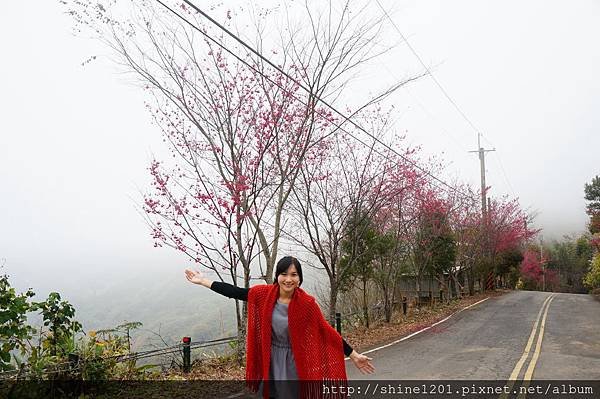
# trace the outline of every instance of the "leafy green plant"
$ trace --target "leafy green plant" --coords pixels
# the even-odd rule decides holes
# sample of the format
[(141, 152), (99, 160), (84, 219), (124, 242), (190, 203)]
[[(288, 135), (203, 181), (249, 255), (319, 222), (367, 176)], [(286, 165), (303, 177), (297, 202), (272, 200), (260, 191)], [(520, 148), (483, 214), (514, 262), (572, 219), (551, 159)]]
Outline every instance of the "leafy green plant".
[(141, 327), (143, 323), (137, 322), (127, 322), (114, 328), (95, 331), (89, 331), (87, 340), (83, 342), (80, 351), (84, 360), (82, 367), (82, 378), (86, 380), (119, 379), (143, 378), (148, 375), (151, 370), (157, 366), (153, 365), (147, 365), (137, 366), (135, 358), (124, 361), (119, 361), (119, 357), (126, 356), (131, 354), (131, 331)]
[(14, 288), (10, 285), (7, 274), (0, 276), (0, 370), (4, 371), (16, 368), (11, 362), (11, 351), (18, 350), (24, 355), (26, 351), (26, 341), (31, 338), (36, 329), (26, 324), (27, 319), (26, 315), (30, 310), (32, 306), (28, 300), (36, 294), (30, 289), (23, 293), (17, 294)]
[(600, 288), (600, 254), (596, 254), (592, 259), (590, 266), (589, 271), (584, 278), (584, 285), (591, 290), (598, 288)]
[[(142, 326), (141, 322), (126, 322), (114, 328), (90, 332), (86, 335), (83, 331), (81, 323), (75, 320), (75, 309), (68, 301), (62, 300), (59, 293), (53, 291), (44, 302), (29, 302), (35, 293), (30, 289), (23, 293), (19, 293), (11, 286), (7, 275), (1, 275), (0, 283), (0, 371), (13, 370), (20, 364), (26, 370), (25, 379), (72, 379), (95, 380), (145, 378), (156, 365), (137, 366), (135, 357), (121, 362), (122, 356), (131, 355), (132, 331)], [(39, 312), (42, 317), (42, 327), (37, 329), (27, 324), (27, 313)], [(20, 357), (13, 356), (16, 350), (20, 351)], [(31, 344), (35, 336), (37, 343)]]
[(68, 301), (62, 301), (59, 293), (55, 292), (51, 292), (45, 302), (34, 302), (31, 310), (39, 310), (43, 318), (43, 325), (49, 328), (49, 334), (44, 341), (49, 348), (52, 356), (66, 355), (70, 349), (74, 349), (74, 344), (73, 340), (76, 333), (82, 330), (82, 325), (78, 322), (73, 320), (75, 313), (74, 307)]

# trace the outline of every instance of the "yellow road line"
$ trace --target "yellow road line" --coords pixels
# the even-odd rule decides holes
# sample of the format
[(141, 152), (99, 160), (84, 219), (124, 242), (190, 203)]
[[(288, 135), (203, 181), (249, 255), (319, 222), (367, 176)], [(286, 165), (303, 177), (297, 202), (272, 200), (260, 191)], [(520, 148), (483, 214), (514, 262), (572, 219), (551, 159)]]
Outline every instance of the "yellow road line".
[(548, 303), (540, 326), (540, 330), (536, 344), (536, 347), (531, 361), (530, 362), (524, 377), (524, 380), (528, 381), (531, 380), (536, 364), (540, 355), (541, 350), (541, 346), (544, 334), (545, 324), (550, 304), (554, 298), (553, 295)]
[(517, 379), (520, 373), (522, 367), (529, 355), (532, 344), (535, 337), (542, 313), (544, 309), (554, 295), (550, 295), (544, 302), (539, 312), (529, 338), (523, 354), (517, 363), (511, 374), (509, 378), (510, 381), (513, 381)]
[[(549, 304), (554, 297), (554, 294), (552, 294), (546, 298), (541, 307), (539, 311), (523, 353), (512, 372), (509, 378), (508, 384), (509, 390), (513, 389), (515, 381), (516, 381), (525, 362), (529, 356), (530, 351), (540, 323), (540, 319), (542, 318), (542, 314), (546, 308), (543, 319), (542, 326), (545, 322), (545, 316), (547, 313), (549, 306)], [(504, 392), (500, 397), (500, 399), (505, 399), (509, 396)], [(541, 343), (538, 337), (538, 342), (541, 347)], [(519, 398), (523, 397), (520, 393)], [(536, 344), (536, 350), (538, 345)], [(543, 332), (543, 328), (541, 331)], [(531, 361), (530, 366), (531, 368)]]

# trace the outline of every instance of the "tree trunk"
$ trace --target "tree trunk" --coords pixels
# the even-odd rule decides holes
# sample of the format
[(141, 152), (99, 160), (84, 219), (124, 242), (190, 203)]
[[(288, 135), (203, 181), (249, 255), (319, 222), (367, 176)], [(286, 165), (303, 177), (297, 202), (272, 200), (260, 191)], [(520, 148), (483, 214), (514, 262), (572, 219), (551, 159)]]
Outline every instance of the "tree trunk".
[(471, 267), (469, 267), (467, 274), (468, 286), (469, 292), (469, 296), (473, 296), (474, 294), (474, 277), (473, 268)]
[(391, 320), (393, 297), (390, 301), (389, 294), (389, 290), (387, 286), (383, 289), (384, 299), (384, 308), (385, 320), (388, 324)]
[(367, 280), (363, 278), (363, 312), (365, 320), (365, 324), (368, 329), (370, 325), (369, 320), (368, 308), (367, 297)]
[(393, 281), (393, 283), (391, 289), (392, 295), (391, 293), (390, 308), (389, 321), (387, 322), (391, 322), (391, 318), (393, 313), (394, 305), (396, 297), (396, 293), (397, 283), (396, 276), (394, 276)]
[(463, 288), (459, 282), (458, 277), (455, 275), (453, 275), (455, 291), (456, 291), (456, 297), (460, 299), (461, 297), (462, 299), (462, 288)]
[(243, 302), (240, 310), (240, 301), (236, 299), (235, 301), (236, 311), (237, 333), (236, 360), (240, 366), (244, 364), (243, 360), (245, 353), (246, 325), (247, 303)]
[(449, 290), (447, 285), (445, 276), (442, 274), (437, 278), (439, 285), (439, 289), (442, 291), (441, 302), (445, 303), (447, 301)]
[(338, 290), (337, 283), (333, 280), (330, 279), (330, 287), (329, 310), (329, 321), (332, 326), (335, 326), (335, 318), (336, 314), (337, 298)]

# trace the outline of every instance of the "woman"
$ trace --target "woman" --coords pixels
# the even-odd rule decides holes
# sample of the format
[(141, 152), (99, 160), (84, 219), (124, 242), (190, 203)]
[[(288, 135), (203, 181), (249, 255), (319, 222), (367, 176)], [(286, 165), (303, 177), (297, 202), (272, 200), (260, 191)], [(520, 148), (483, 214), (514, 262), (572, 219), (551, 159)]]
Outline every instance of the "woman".
[[(297, 396), (297, 386), (282, 381), (318, 381), (329, 380), (346, 381), (344, 355), (349, 356), (357, 368), (364, 374), (374, 373), (372, 359), (353, 350), (325, 320), (314, 298), (300, 288), (303, 280), (301, 264), (296, 258), (287, 256), (281, 259), (276, 266), (274, 285), (257, 285), (249, 289), (241, 288), (225, 283), (206, 279), (198, 272), (186, 270), (186, 277), (190, 282), (210, 288), (214, 291), (231, 298), (248, 301), (248, 319), (246, 380), (253, 391), (260, 390), (265, 398), (270, 397), (288, 398)], [(263, 380), (276, 381), (263, 388)]]

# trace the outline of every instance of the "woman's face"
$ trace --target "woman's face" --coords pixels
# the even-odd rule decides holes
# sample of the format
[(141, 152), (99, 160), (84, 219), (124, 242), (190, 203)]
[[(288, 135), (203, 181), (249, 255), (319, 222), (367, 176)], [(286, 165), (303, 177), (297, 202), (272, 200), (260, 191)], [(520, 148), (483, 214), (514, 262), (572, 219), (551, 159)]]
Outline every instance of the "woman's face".
[(299, 286), (300, 279), (296, 269), (295, 265), (292, 264), (287, 270), (278, 275), (277, 281), (282, 291), (288, 293), (292, 293), (295, 288)]

